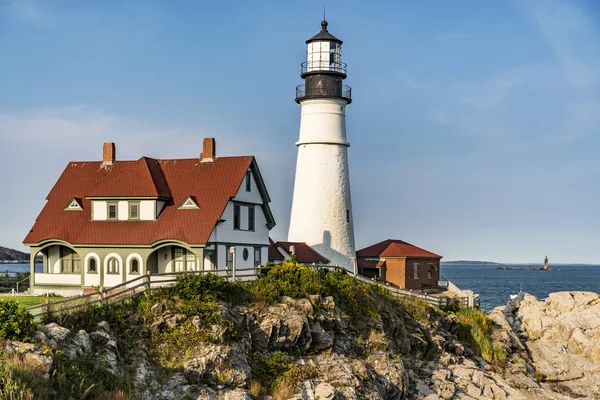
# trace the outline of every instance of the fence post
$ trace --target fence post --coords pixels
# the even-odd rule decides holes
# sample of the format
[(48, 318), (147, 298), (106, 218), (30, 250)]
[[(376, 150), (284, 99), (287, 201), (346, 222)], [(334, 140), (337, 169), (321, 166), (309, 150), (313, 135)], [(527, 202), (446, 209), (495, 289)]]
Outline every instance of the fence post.
[(151, 273), (152, 272), (148, 271), (145, 278), (145, 282), (146, 290), (148, 290), (149, 291), (151, 287)]

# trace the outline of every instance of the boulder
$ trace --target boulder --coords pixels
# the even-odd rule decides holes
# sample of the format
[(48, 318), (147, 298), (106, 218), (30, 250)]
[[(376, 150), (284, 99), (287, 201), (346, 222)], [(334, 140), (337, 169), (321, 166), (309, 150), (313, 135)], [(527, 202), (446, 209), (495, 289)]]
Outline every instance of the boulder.
[(70, 332), (70, 330), (66, 328), (62, 327), (55, 323), (50, 323), (45, 326), (46, 331), (49, 338), (54, 340), (57, 341), (65, 341)]
[(250, 386), (251, 370), (246, 356), (240, 348), (236, 345), (228, 346), (212, 344), (207, 344), (197, 353), (191, 356), (183, 365), (185, 377), (191, 382), (195, 383), (206, 382), (210, 382), (215, 385), (222, 384), (245, 388)]

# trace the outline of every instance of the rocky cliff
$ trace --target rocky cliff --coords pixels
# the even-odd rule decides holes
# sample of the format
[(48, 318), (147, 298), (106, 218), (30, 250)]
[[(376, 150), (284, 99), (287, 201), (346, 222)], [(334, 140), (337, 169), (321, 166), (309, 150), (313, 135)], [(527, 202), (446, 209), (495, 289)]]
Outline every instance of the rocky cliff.
[[(217, 294), (195, 297), (189, 285), (149, 296), (106, 310), (90, 309), (79, 315), (64, 315), (40, 327), (31, 343), (9, 341), (4, 344), (4, 360), (10, 361), (4, 380), (0, 376), (0, 399), (8, 384), (21, 385), (20, 390), (40, 398), (62, 398), (231, 399), (535, 399), (600, 398), (599, 381), (600, 297), (591, 293), (556, 293), (544, 302), (526, 294), (491, 312), (488, 319), (481, 313), (442, 312), (413, 301), (398, 301), (347, 278), (321, 276), (320, 289), (302, 296), (301, 291), (281, 289), (274, 301), (240, 300), (239, 286), (234, 294), (220, 295), (227, 287), (219, 286)], [(464, 315), (485, 325), (489, 322), (489, 345)], [(250, 291), (263, 293), (274, 281), (257, 282)], [(28, 378), (21, 372), (24, 365), (28, 366)], [(211, 291), (205, 284), (194, 290)]]

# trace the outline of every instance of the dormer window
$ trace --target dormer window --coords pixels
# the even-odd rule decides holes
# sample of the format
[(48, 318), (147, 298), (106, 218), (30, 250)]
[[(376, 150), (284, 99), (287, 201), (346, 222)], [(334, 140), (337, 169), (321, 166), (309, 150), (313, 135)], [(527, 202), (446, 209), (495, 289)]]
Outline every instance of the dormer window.
[(129, 219), (132, 220), (139, 220), (139, 208), (140, 204), (137, 202), (130, 202), (129, 205)]
[(72, 198), (64, 209), (65, 210), (83, 210), (82, 206), (81, 205), (80, 200), (76, 198)]
[(181, 209), (198, 209), (199, 207), (195, 199), (195, 197), (191, 196), (187, 196), (183, 201), (178, 208)]
[(118, 217), (118, 203), (114, 202), (116, 203), (107, 203), (108, 210), (107, 214), (108, 220), (116, 220)]

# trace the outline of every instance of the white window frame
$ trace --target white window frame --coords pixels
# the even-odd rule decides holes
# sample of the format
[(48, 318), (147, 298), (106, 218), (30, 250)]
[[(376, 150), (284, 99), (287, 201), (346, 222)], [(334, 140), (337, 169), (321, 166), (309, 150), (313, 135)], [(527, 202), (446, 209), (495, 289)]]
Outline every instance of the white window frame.
[(415, 280), (419, 280), (418, 273), (419, 263), (413, 263), (413, 279)]

